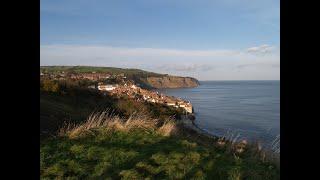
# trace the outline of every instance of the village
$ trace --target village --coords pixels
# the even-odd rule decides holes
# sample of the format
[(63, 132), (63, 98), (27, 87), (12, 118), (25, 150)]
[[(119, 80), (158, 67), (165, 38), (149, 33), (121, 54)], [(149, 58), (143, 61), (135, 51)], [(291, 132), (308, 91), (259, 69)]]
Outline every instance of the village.
[(126, 96), (135, 100), (138, 101), (144, 101), (154, 103), (163, 104), (169, 106), (171, 106), (177, 108), (182, 108), (184, 109), (186, 113), (193, 113), (193, 109), (192, 104), (188, 101), (178, 98), (171, 96), (167, 96), (163, 94), (156, 91), (146, 90), (139, 87), (133, 83), (129, 81), (123, 84), (109, 84), (99, 83), (97, 87), (91, 86), (89, 87), (92, 88), (96, 88), (100, 91), (104, 92), (108, 92), (112, 95), (119, 96), (117, 97)]
[(69, 72), (67, 73), (63, 71), (60, 72), (54, 73), (52, 73), (40, 72), (40, 77), (45, 77), (56, 80), (63, 80), (67, 79), (80, 80), (85, 79), (95, 81), (110, 79), (119, 78), (125, 79), (126, 77), (123, 72), (119, 74), (103, 73), (95, 72), (95, 71), (87, 73), (71, 73)]
[[(115, 96), (119, 97), (126, 96), (139, 102), (143, 102), (143, 101), (171, 106), (177, 108), (183, 108), (186, 113), (193, 113), (193, 109), (192, 104), (188, 101), (178, 98), (171, 96), (167, 96), (163, 94), (153, 90), (147, 90), (140, 87), (131, 80), (127, 80), (125, 75), (123, 73), (115, 75), (116, 74), (92, 72), (88, 73), (66, 73), (62, 71), (54, 74), (52, 73), (46, 73), (40, 72), (40, 77), (45, 78), (49, 78), (55, 80), (64, 80), (68, 79), (77, 80), (82, 80), (86, 79), (96, 83), (88, 87), (90, 89), (94, 89), (98, 90), (103, 93), (108, 93)], [(116, 83), (109, 83), (107, 82), (113, 79), (117, 79)]]

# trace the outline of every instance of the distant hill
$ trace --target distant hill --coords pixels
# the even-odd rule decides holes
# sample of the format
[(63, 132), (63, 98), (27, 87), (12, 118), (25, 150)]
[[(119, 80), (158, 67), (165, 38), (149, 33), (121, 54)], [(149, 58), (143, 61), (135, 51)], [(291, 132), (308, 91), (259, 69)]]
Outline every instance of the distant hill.
[(143, 87), (148, 88), (178, 88), (195, 87), (199, 85), (199, 81), (197, 79), (189, 77), (185, 77), (173, 76), (165, 74), (161, 74), (142, 70), (138, 69), (129, 69), (110, 67), (105, 67), (83, 66), (41, 66), (40, 69), (41, 72), (54, 73), (59, 73), (63, 72), (68, 73), (90, 73), (94, 72), (99, 73), (108, 73), (117, 75), (119, 74), (123, 74), (129, 79), (139, 84)]
[(93, 72), (102, 73), (106, 73), (119, 74), (123, 73), (126, 75), (135, 75), (148, 76), (146, 75), (153, 76), (163, 76), (163, 74), (160, 74), (146, 71), (138, 69), (128, 69), (112, 67), (104, 67), (86, 66), (40, 66), (40, 71), (43, 72), (50, 72), (52, 73), (65, 71), (64, 72), (84, 73), (89, 73)]

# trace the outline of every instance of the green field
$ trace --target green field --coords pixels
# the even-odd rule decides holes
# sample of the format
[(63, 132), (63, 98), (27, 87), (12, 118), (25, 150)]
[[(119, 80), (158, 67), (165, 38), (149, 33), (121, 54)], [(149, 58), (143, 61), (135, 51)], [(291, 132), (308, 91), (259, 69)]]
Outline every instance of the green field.
[(112, 67), (103, 67), (85, 66), (41, 66), (40, 69), (41, 72), (55, 73), (64, 71), (66, 74), (66, 72), (83, 73), (92, 73), (90, 72), (105, 73), (119, 74), (123, 73), (128, 76), (132, 75), (151, 76), (164, 76), (161, 74), (155, 73), (142, 70), (138, 69), (128, 69)]
[(257, 155), (249, 151), (247, 151), (240, 155), (229, 152), (227, 147), (220, 147), (212, 143), (203, 144), (183, 136), (165, 136), (152, 132), (147, 132), (139, 129), (129, 132), (116, 131), (108, 132), (102, 128), (96, 129), (89, 134), (75, 139), (71, 139), (67, 137), (60, 137), (48, 139), (41, 144), (40, 153), (41, 179), (52, 179), (56, 178), (61, 179), (215, 179), (228, 180), (249, 179), (256, 180), (263, 179), (270, 180), (279, 179), (279, 170), (274, 164), (262, 161)]
[(90, 73), (94, 72), (99, 73), (108, 73), (114, 75), (118, 75), (122, 74), (126, 76), (127, 80), (131, 80), (133, 81), (141, 87), (147, 89), (152, 89), (152, 85), (150, 85), (147, 81), (147, 77), (159, 77), (168, 76), (165, 74), (160, 74), (146, 71), (138, 69), (129, 69), (110, 67), (104, 67), (84, 66), (41, 66), (40, 68), (40, 72), (45, 73), (55, 74), (59, 74), (63, 72), (66, 74), (71, 73)]

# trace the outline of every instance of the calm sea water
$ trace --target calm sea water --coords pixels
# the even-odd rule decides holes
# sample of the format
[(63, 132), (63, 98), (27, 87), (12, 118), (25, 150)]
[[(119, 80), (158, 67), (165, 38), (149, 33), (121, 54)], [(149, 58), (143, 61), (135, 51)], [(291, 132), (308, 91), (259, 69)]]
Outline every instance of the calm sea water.
[(280, 81), (202, 81), (200, 86), (196, 88), (170, 89), (164, 89), (160, 91), (166, 94), (188, 100), (193, 104), (196, 117), (196, 125), (212, 134), (220, 136), (239, 136), (239, 139), (244, 139), (258, 141), (269, 144), (280, 134)]

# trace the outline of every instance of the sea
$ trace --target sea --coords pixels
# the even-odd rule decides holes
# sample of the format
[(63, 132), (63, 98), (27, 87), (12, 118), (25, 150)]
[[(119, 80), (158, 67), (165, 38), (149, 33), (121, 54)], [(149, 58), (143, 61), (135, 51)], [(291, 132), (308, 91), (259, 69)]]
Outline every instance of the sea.
[(195, 122), (197, 126), (211, 134), (216, 136), (225, 137), (236, 141), (244, 139), (260, 143), (266, 146), (274, 145), (276, 140), (280, 142), (280, 81), (200, 81), (200, 86), (193, 88), (165, 89), (160, 90), (163, 94), (182, 98), (191, 102), (193, 106), (196, 118)]

